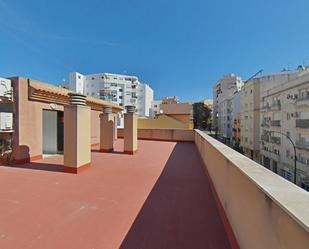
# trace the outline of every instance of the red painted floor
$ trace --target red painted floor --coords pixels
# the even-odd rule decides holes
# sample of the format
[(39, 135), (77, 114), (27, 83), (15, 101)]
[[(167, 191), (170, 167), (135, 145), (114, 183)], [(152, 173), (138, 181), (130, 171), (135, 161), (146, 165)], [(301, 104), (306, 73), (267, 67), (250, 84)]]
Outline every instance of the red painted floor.
[[(115, 248), (130, 249), (169, 249), (230, 248), (224, 228), (217, 211), (207, 178), (203, 172), (201, 160), (193, 143), (182, 143), (143, 141), (139, 141), (139, 152), (133, 156), (119, 153), (105, 154), (92, 152), (92, 168), (78, 175), (70, 174), (61, 172), (62, 157), (58, 156), (31, 163), (23, 168), (0, 166), (0, 248), (11, 249), (28, 249), (32, 248), (45, 249), (66, 249), (70, 248), (79, 249), (111, 249)], [(122, 140), (116, 142), (118, 152), (122, 149)]]

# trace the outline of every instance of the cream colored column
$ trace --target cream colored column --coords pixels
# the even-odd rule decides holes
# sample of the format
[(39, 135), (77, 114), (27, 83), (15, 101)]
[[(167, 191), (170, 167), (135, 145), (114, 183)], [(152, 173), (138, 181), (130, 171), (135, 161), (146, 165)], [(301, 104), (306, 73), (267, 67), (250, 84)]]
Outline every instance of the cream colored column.
[(100, 151), (103, 152), (112, 152), (114, 149), (114, 116), (112, 113), (112, 108), (110, 107), (103, 107), (103, 112), (100, 116)]
[(114, 113), (114, 140), (117, 140), (118, 139), (117, 126), (117, 113)]
[(79, 173), (84, 170), (91, 166), (91, 112), (90, 107), (86, 106), (86, 96), (80, 94), (74, 93), (69, 93), (69, 105), (64, 107), (64, 171), (71, 173)]
[(137, 137), (137, 116), (135, 113), (135, 106), (126, 106), (127, 113), (124, 114), (124, 153), (130, 154), (134, 154), (136, 153), (138, 148)]

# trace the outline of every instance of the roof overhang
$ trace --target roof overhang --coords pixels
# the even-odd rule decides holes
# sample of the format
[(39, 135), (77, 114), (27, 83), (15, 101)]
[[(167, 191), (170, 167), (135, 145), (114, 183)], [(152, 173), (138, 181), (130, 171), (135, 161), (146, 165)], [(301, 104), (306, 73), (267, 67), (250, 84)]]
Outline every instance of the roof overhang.
[[(28, 79), (29, 100), (36, 101), (51, 103), (54, 103), (62, 105), (69, 105), (69, 98), (68, 93), (73, 92), (69, 90), (61, 87), (57, 87), (47, 84), (42, 83), (34, 80)], [(110, 102), (87, 96), (86, 101), (88, 106), (90, 106), (92, 110), (96, 110), (101, 111), (105, 107), (111, 107), (114, 113), (124, 110), (121, 106)]]

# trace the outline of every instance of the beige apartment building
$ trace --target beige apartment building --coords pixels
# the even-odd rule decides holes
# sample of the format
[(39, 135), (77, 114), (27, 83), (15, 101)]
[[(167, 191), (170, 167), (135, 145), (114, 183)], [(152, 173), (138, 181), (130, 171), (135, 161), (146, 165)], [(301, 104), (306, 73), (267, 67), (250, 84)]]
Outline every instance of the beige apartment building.
[(309, 70), (298, 71), (297, 77), (285, 83), (268, 90), (262, 99), (261, 122), (261, 154), (262, 164), (266, 167), (279, 174), (290, 181), (294, 181), (294, 149), (292, 144), (286, 136), (290, 138), (296, 147), (297, 170), (296, 171), (296, 181), (298, 185), (308, 190), (309, 188)]
[(284, 83), (292, 80), (298, 77), (298, 74), (303, 72), (303, 68), (301, 66), (296, 70), (288, 71), (284, 71), (268, 75), (263, 75), (259, 77), (256, 77), (246, 82), (242, 88), (241, 93), (241, 146), (243, 149), (246, 156), (260, 163), (263, 161), (260, 155), (260, 149), (261, 143), (260, 139), (261, 129), (265, 122), (261, 122), (263, 109), (262, 99), (269, 94), (269, 90), (273, 88), (279, 86)]
[(259, 134), (260, 112), (260, 78), (254, 78), (243, 85), (241, 92), (240, 103), (241, 101), (241, 119), (240, 123), (241, 131), (241, 141), (240, 145), (243, 149), (245, 155), (258, 163), (260, 161), (259, 144)]

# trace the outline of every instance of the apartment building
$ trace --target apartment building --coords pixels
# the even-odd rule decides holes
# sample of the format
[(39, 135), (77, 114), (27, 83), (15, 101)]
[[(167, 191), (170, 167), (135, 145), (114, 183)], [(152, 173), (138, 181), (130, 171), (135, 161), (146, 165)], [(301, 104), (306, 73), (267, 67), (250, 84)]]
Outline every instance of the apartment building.
[[(0, 78), (0, 96), (1, 102), (11, 101), (9, 100), (11, 100), (13, 96), (11, 84), (11, 80), (4, 78)], [(0, 112), (0, 131), (5, 131), (14, 129), (13, 128), (13, 114), (10, 109), (5, 112), (4, 111)]]
[[(151, 104), (153, 100), (153, 91), (148, 84), (144, 84), (139, 81), (138, 77), (134, 76), (116, 74), (104, 73), (85, 75), (83, 75), (77, 72), (72, 72), (69, 76), (69, 81), (68, 88), (73, 91), (97, 98), (115, 103), (121, 105), (119, 106), (133, 105), (135, 106), (137, 114), (142, 117), (148, 117), (150, 113)], [(118, 126), (123, 127), (123, 113), (120, 113), (118, 119)]]
[(245, 155), (253, 160), (259, 162), (260, 157), (259, 154), (260, 149), (259, 146), (259, 136), (260, 114), (260, 78), (254, 78), (243, 85), (240, 96), (241, 108), (240, 124), (241, 134), (241, 138), (240, 145), (242, 148)]
[[(152, 101), (152, 107), (150, 111), (151, 115), (150, 115), (152, 119), (156, 118), (158, 120), (145, 119), (141, 120), (140, 124), (144, 127), (150, 127), (154, 128), (155, 124), (159, 123), (159, 118), (164, 122), (168, 122), (168, 124), (173, 123), (172, 121), (176, 121), (181, 127), (188, 129), (193, 129), (193, 105), (190, 103), (180, 103), (177, 97), (166, 97), (161, 99), (163, 100), (158, 100)], [(167, 116), (169, 120), (165, 117), (163, 121), (162, 116)]]
[(240, 96), (241, 98), (241, 92), (239, 91), (233, 95), (232, 108), (231, 112), (232, 120), (232, 136), (231, 143), (233, 147), (238, 148), (239, 148), (240, 144), (240, 140), (241, 138), (240, 134), (241, 132), (240, 121), (241, 105), (241, 101)]
[(213, 128), (218, 135), (226, 139), (230, 139), (232, 135), (233, 120), (232, 115), (233, 100), (234, 94), (240, 90), (243, 84), (242, 79), (234, 74), (224, 75), (221, 79), (219, 79), (213, 88)]
[(260, 140), (261, 128), (265, 123), (261, 121), (262, 119), (261, 114), (263, 107), (261, 103), (263, 98), (269, 94), (269, 90), (284, 83), (292, 80), (297, 77), (298, 73), (302, 71), (302, 67), (295, 70), (289, 71), (285, 70), (277, 73), (256, 77), (246, 82), (243, 86), (241, 92), (241, 146), (246, 156), (260, 163), (263, 161), (260, 155)]
[(298, 70), (297, 74), (293, 76), (293, 79), (268, 90), (262, 99), (261, 122), (261, 146), (262, 164), (276, 173), (291, 181), (294, 179), (294, 159), (295, 155), (293, 145), (294, 144), (296, 148), (297, 169), (296, 174), (296, 181), (299, 186), (309, 190), (309, 69)]

